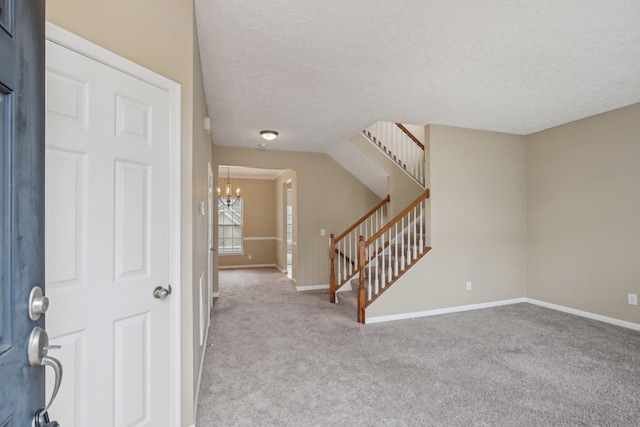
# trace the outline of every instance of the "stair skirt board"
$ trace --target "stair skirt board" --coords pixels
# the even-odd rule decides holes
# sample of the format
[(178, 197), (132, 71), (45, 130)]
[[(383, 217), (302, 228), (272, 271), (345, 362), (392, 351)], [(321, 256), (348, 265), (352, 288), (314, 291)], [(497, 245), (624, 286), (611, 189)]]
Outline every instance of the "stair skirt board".
[(338, 293), (350, 291), (354, 290), (351, 284), (351, 281), (349, 281), (346, 283), (335, 292)]
[(296, 290), (299, 291), (307, 291), (320, 290), (329, 289), (331, 285), (327, 284), (322, 284), (324, 285), (318, 285), (300, 286), (296, 286)]

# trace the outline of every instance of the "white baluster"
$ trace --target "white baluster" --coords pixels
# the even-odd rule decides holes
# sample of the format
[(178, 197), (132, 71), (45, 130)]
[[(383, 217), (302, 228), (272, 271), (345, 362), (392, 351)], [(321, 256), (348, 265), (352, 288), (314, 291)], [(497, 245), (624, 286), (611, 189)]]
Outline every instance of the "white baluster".
[(410, 265), (412, 260), (412, 252), (411, 245), (412, 247), (411, 232), (411, 214), (409, 211), (407, 214), (407, 233), (406, 235), (408, 239), (407, 248), (407, 265)]
[(386, 280), (386, 274), (385, 267), (386, 265), (384, 261), (384, 232), (383, 234), (380, 238), (381, 246), (381, 251), (377, 257), (378, 258), (383, 258), (380, 262), (381, 266), (381, 270), (379, 275), (381, 279), (380, 283), (380, 287), (383, 289), (385, 288)]
[(398, 224), (396, 221), (395, 228), (395, 232), (394, 247), (395, 251), (394, 264), (394, 276), (398, 276), (398, 245), (399, 247), (398, 238), (398, 234), (397, 230), (398, 228)]
[(425, 222), (424, 213), (424, 206), (427, 200), (423, 200), (420, 204), (420, 237), (419, 250), (421, 255), (424, 251), (425, 244), (424, 243), (424, 220)]
[(396, 154), (395, 152), (396, 158), (396, 162), (401, 160), (402, 156), (402, 149), (403, 149), (401, 136), (400, 129), (398, 129), (396, 140)]
[(417, 229), (416, 231), (417, 223), (416, 225), (417, 219), (417, 214), (416, 216), (417, 211), (417, 207), (414, 206), (413, 211), (414, 222), (413, 223), (413, 258), (416, 260), (418, 251), (417, 246)]
[(413, 151), (413, 169), (414, 171), (413, 175), (419, 182), (420, 180), (420, 172), (418, 169), (418, 157), (419, 159), (418, 152), (420, 151), (420, 147), (416, 143), (412, 141)]
[(372, 262), (370, 262), (370, 252), (368, 252), (365, 259), (367, 260), (368, 266), (367, 290), (367, 297), (370, 301), (371, 297), (371, 292), (372, 288), (371, 284), (372, 278), (372, 271), (371, 273), (372, 266)]
[(336, 283), (341, 284), (342, 282), (342, 277), (341, 260), (341, 256), (339, 255), (340, 249), (340, 242), (337, 242), (336, 247), (337, 251), (334, 255), (337, 261), (336, 270), (338, 274), (338, 282)]
[[(387, 250), (388, 264), (388, 270), (387, 268), (388, 274), (388, 282), (391, 282), (393, 278), (392, 260), (392, 256), (391, 249), (389, 246)], [(391, 228), (389, 228), (388, 235), (388, 239), (389, 245), (391, 245), (392, 239), (392, 233)]]
[(375, 264), (374, 263), (375, 269), (374, 290), (374, 294), (377, 295), (379, 291), (379, 273), (380, 271), (378, 265), (378, 239), (376, 239), (375, 244), (374, 260)]
[(402, 217), (401, 222), (401, 240), (401, 262), (400, 260), (401, 266), (401, 270), (404, 270), (406, 265), (405, 252), (404, 226), (404, 217)]
[(370, 239), (374, 232), (375, 222), (375, 214), (371, 216), (369, 220), (369, 225), (368, 236), (367, 240)]

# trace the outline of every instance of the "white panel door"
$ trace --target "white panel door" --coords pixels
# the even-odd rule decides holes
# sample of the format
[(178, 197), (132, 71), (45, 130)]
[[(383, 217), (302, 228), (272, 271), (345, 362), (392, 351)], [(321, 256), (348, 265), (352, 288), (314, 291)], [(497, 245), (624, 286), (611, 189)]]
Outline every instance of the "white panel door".
[(166, 91), (47, 40), (46, 95), (46, 284), (49, 298), (54, 301), (48, 314), (48, 329), (52, 344), (63, 345), (57, 353), (64, 365), (65, 376), (59, 396), (51, 410), (62, 426), (169, 426), (169, 299), (154, 299), (153, 292), (158, 285), (168, 289), (169, 241), (169, 173), (170, 97)]

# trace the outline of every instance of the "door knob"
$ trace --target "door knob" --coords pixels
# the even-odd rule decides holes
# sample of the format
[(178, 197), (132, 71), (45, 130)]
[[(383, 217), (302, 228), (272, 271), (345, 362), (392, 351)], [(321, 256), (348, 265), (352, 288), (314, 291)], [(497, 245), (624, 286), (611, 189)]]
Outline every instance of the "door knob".
[(50, 422), (48, 416), (47, 412), (57, 395), (61, 384), (63, 371), (61, 363), (55, 358), (48, 356), (48, 350), (53, 349), (60, 348), (60, 346), (50, 346), (47, 332), (39, 327), (35, 327), (32, 331), (29, 339), (28, 348), (28, 355), (30, 365), (35, 367), (40, 366), (50, 366), (54, 369), (55, 377), (54, 387), (52, 395), (47, 405), (39, 410), (36, 414), (33, 421), (33, 426), (53, 426), (57, 424), (56, 422)]
[(168, 289), (165, 288), (161, 286), (156, 287), (153, 292), (153, 296), (158, 299), (164, 299), (169, 295), (172, 293), (172, 289), (171, 285), (168, 285)]

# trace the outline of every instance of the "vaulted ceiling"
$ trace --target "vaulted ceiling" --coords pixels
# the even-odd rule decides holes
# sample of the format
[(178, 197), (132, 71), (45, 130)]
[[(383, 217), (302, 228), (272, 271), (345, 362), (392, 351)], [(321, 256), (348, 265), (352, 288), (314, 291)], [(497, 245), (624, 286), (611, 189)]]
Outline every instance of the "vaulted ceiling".
[(267, 149), (326, 152), (377, 120), (418, 124), (440, 124), (521, 134), (527, 134), (640, 101), (640, 2), (636, 0), (476, 0), (320, 0), (196, 0), (196, 15), (207, 103), (212, 122), (213, 141), (217, 145), (258, 148), (260, 129), (274, 129), (281, 134)]

